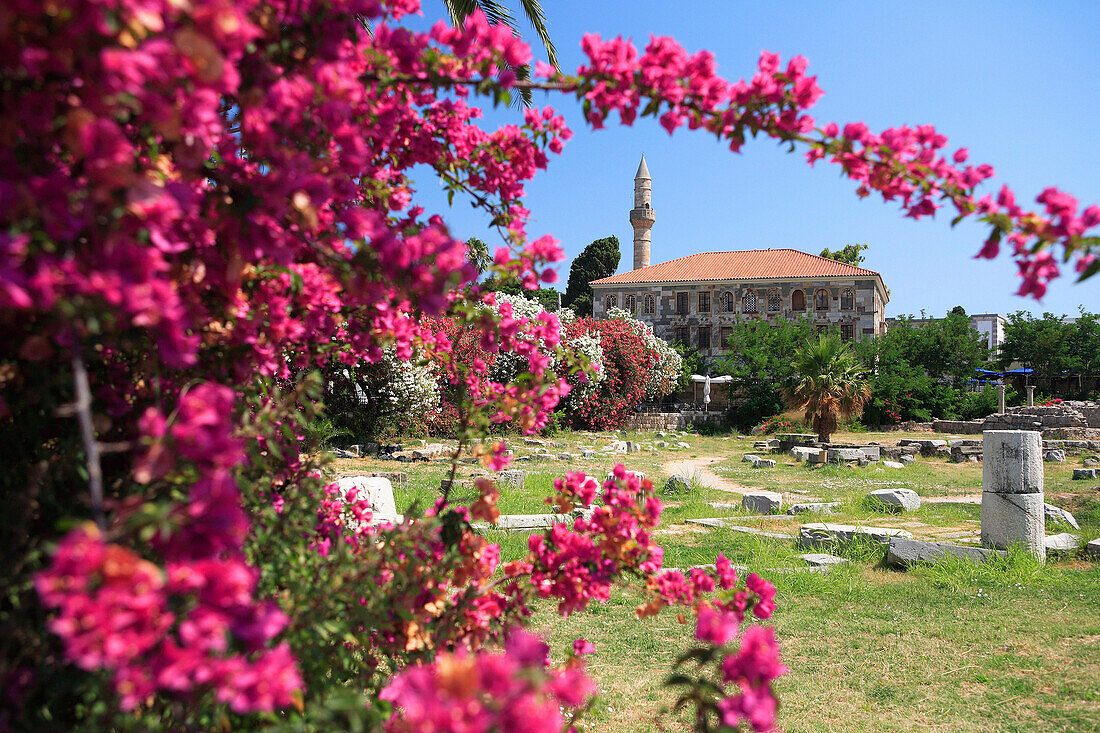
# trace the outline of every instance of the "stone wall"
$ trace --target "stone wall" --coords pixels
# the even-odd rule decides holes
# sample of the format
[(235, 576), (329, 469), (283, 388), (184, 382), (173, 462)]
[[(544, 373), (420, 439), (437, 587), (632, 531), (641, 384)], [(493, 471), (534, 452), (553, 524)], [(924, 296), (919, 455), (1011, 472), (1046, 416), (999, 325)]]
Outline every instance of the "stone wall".
[(933, 431), (941, 433), (962, 434), (980, 434), (985, 430), (983, 421), (960, 421), (934, 420), (931, 425)]
[(639, 432), (646, 431), (666, 431), (683, 429), (688, 423), (684, 415), (680, 413), (650, 413), (637, 413), (627, 422), (626, 430)]
[(725, 416), (724, 412), (685, 411), (671, 413), (649, 412), (637, 413), (628, 420), (625, 429), (631, 432), (682, 430), (690, 426), (696, 426), (706, 423), (721, 423)]
[(933, 420), (933, 428), (936, 432), (960, 434), (979, 434), (988, 430), (1031, 430), (1040, 431), (1047, 436), (1052, 436), (1056, 433), (1069, 435), (1078, 434), (1083, 436), (1096, 429), (1100, 429), (1100, 404), (1083, 402), (1064, 402), (1060, 404), (1045, 406), (1020, 406), (1007, 408), (1006, 412), (989, 415), (984, 420), (966, 421)]

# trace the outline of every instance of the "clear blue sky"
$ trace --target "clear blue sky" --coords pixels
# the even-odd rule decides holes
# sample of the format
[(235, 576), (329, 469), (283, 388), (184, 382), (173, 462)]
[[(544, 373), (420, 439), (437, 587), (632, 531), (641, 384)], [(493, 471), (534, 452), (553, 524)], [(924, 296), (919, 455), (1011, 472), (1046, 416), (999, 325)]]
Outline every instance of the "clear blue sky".
[[(640, 49), (652, 34), (673, 36), (690, 52), (705, 48), (715, 54), (721, 76), (731, 80), (751, 76), (761, 49), (806, 57), (825, 94), (811, 112), (820, 122), (864, 121), (875, 131), (891, 126), (932, 124), (949, 138), (949, 149), (969, 147), (972, 162), (993, 164), (997, 176), (983, 191), (1008, 183), (1029, 205), (1042, 189), (1053, 184), (1077, 197), (1082, 207), (1100, 202), (1100, 2), (856, 2), (771, 4), (739, 2), (608, 2), (543, 0), (564, 70), (573, 72), (581, 61), (580, 40), (585, 32), (631, 37)], [(568, 259), (560, 266), (563, 290), (570, 260), (594, 239), (615, 234), (622, 245), (620, 272), (632, 268), (632, 230), (626, 217), (632, 205), (633, 176), (643, 151), (653, 177), (654, 226), (651, 261), (658, 263), (700, 251), (790, 247), (813, 253), (855, 242), (870, 244), (864, 265), (880, 272), (892, 293), (886, 314), (942, 313), (959, 304), (970, 313), (1027, 311), (1075, 314), (1079, 305), (1100, 312), (1100, 275), (1077, 286), (1071, 264), (1039, 303), (1016, 296), (1016, 266), (1006, 254), (994, 262), (973, 259), (986, 233), (978, 223), (951, 228), (949, 215), (913, 222), (875, 196), (860, 201), (838, 167), (821, 161), (812, 170), (799, 154), (786, 154), (768, 140), (750, 141), (738, 156), (704, 132), (680, 129), (671, 137), (651, 118), (594, 132), (585, 125), (577, 103), (565, 97), (536, 94), (536, 105), (549, 104), (564, 113), (575, 136), (528, 188), (532, 238), (549, 232), (561, 240)], [(456, 237), (478, 236), (496, 247), (500, 242), (483, 217), (458, 200), (450, 209), (433, 180), (423, 178), (418, 199), (431, 211), (441, 211)], [(516, 110), (486, 110), (486, 125), (516, 120)], [(443, 16), (441, 3), (424, 0), (425, 22)], [(525, 30), (537, 57), (543, 57), (537, 38)], [(519, 0), (504, 0), (518, 12)]]

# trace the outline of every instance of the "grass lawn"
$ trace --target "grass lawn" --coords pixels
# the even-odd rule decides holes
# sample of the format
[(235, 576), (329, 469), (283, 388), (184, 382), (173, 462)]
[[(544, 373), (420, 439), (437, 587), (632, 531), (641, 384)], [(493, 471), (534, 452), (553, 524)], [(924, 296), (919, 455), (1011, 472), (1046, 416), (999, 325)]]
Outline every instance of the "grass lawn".
[[(779, 681), (781, 726), (788, 731), (855, 730), (1100, 730), (1100, 565), (1079, 554), (1039, 564), (1020, 554), (987, 566), (948, 561), (901, 571), (885, 568), (882, 549), (858, 546), (838, 552), (851, 562), (824, 574), (805, 572), (795, 543), (685, 523), (692, 517), (730, 517), (740, 524), (796, 535), (801, 523), (825, 519), (814, 515), (767, 521), (732, 508), (713, 509), (711, 503), (739, 504), (737, 488), (781, 491), (786, 504), (811, 498), (841, 502), (841, 510), (826, 521), (906, 528), (919, 538), (953, 542), (979, 535), (980, 508), (977, 504), (927, 502), (909, 515), (888, 514), (864, 498), (870, 490), (887, 486), (911, 487), (923, 498), (972, 496), (981, 493), (981, 466), (924, 457), (905, 469), (833, 466), (811, 469), (782, 455), (773, 469), (755, 469), (740, 459), (752, 450), (752, 438), (689, 436), (690, 449), (662, 450), (573, 462), (550, 459), (515, 464), (528, 474), (524, 488), (503, 492), (499, 506), (504, 513), (544, 513), (554, 477), (578, 469), (601, 478), (620, 459), (631, 469), (644, 471), (660, 488), (673, 470), (701, 470), (691, 493), (668, 496), (659, 538), (666, 551), (666, 566), (681, 567), (712, 562), (718, 551), (769, 578), (778, 587), (778, 609), (773, 620), (790, 673)], [(567, 618), (559, 617), (553, 604), (539, 604), (533, 623), (559, 654), (580, 636), (596, 644), (588, 667), (602, 690), (583, 727), (589, 731), (687, 730), (687, 721), (661, 711), (673, 701), (661, 684), (677, 654), (689, 644), (693, 628), (679, 624), (673, 611), (640, 621), (633, 614), (641, 595), (625, 587), (609, 601)], [(1046, 500), (1072, 511), (1083, 529), (1049, 526), (1048, 533), (1072, 531), (1086, 541), (1100, 536), (1100, 486), (1069, 478), (1080, 456), (1061, 464), (1046, 464)], [(373, 471), (407, 471), (409, 484), (397, 490), (398, 511), (430, 505), (451, 468), (445, 463), (398, 463), (366, 459), (336, 461), (337, 476)], [(550, 453), (605, 446), (608, 440), (572, 433), (551, 439)], [(507, 560), (524, 554), (528, 534), (488, 530)], [(904, 434), (839, 434), (837, 441), (893, 443)], [(478, 467), (461, 465), (458, 477), (473, 475)], [(458, 487), (452, 495), (460, 499), (473, 490)], [(653, 434), (626, 437), (653, 443)]]

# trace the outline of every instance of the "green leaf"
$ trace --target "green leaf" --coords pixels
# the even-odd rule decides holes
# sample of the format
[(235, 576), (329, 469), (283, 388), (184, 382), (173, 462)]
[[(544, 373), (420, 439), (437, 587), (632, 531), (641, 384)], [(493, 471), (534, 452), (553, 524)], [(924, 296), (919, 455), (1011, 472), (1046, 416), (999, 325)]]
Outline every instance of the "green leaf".
[(1097, 257), (1084, 269), (1075, 282), (1081, 282), (1091, 277), (1100, 271), (1100, 257)]

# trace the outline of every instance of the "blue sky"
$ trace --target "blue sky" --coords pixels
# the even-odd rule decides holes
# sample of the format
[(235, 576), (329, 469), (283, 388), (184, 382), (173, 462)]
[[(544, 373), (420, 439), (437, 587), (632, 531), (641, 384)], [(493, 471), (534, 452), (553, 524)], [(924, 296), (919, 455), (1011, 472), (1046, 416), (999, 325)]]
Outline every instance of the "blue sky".
[[(732, 2), (590, 2), (543, 0), (564, 70), (573, 72), (581, 61), (580, 40), (585, 32), (631, 37), (642, 48), (651, 34), (672, 36), (690, 52), (705, 48), (715, 53), (720, 74), (730, 80), (751, 76), (761, 49), (806, 57), (825, 94), (811, 112), (821, 123), (864, 121), (874, 130), (900, 125), (932, 124), (949, 138), (949, 149), (968, 147), (972, 162), (993, 164), (997, 176), (983, 191), (1008, 183), (1026, 203), (1051, 184), (1076, 196), (1082, 207), (1100, 202), (1100, 52), (1094, 33), (1100, 26), (1100, 3), (946, 2), (899, 3), (853, 2), (772, 4)], [(564, 113), (575, 136), (528, 187), (532, 237), (548, 233), (560, 238), (568, 259), (560, 266), (563, 290), (570, 260), (594, 239), (615, 234), (622, 245), (621, 273), (632, 266), (632, 231), (626, 216), (632, 205), (633, 176), (643, 151), (653, 177), (654, 226), (651, 261), (658, 263), (700, 251), (790, 247), (813, 253), (855, 242), (870, 244), (864, 265), (880, 272), (892, 294), (886, 314), (942, 314), (957, 304), (971, 313), (1028, 311), (1075, 314), (1079, 305), (1100, 311), (1100, 276), (1077, 285), (1070, 265), (1040, 303), (1016, 296), (1016, 266), (1006, 255), (993, 262), (972, 259), (986, 235), (983, 226), (967, 223), (951, 229), (949, 215), (913, 222), (876, 197), (859, 200), (837, 166), (821, 162), (811, 169), (800, 155), (785, 153), (769, 140), (750, 141), (739, 155), (704, 133), (681, 128), (671, 137), (651, 118), (591, 132), (571, 98), (536, 94), (536, 105), (549, 104)], [(457, 199), (450, 209), (433, 179), (421, 179), (419, 203), (443, 214), (456, 237), (478, 236), (493, 245), (500, 244), (485, 218)], [(486, 125), (515, 121), (517, 111), (486, 110)], [(425, 21), (443, 16), (437, 0), (424, 0)], [(534, 52), (542, 57), (536, 37), (528, 33)], [(518, 0), (504, 2), (518, 11)]]

